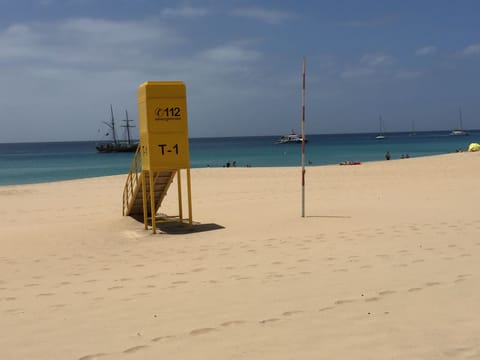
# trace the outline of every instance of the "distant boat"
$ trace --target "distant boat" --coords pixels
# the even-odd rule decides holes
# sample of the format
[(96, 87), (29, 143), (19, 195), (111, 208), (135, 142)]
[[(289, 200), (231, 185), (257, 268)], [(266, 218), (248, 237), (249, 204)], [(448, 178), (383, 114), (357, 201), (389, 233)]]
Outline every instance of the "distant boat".
[(379, 122), (379, 134), (374, 138), (377, 140), (382, 140), (386, 139), (386, 135), (384, 133), (384, 126), (382, 117), (380, 115)]
[(409, 136), (415, 136), (416, 134), (415, 127), (415, 123), (413, 119), (412, 121), (412, 129), (410, 133), (409, 132)]
[(452, 136), (467, 136), (469, 135), (467, 131), (463, 130), (462, 113), (461, 109), (459, 107), (459, 126), (458, 128), (451, 131), (450, 134)]
[[(303, 140), (302, 136), (296, 133), (292, 130), (292, 131), (290, 134), (281, 136), (277, 141), (276, 144), (289, 144), (287, 143), (293, 144), (291, 143), (301, 144)], [(306, 138), (305, 140), (305, 144), (307, 142)]]
[(117, 138), (114, 118), (112, 105), (110, 106), (111, 112), (111, 117), (110, 122), (102, 122), (107, 126), (109, 131), (106, 135), (110, 137), (112, 140), (99, 142), (96, 145), (96, 150), (101, 153), (124, 152), (136, 152), (139, 143), (131, 140), (130, 128), (135, 127), (129, 123), (134, 120), (131, 120), (128, 117), (128, 113), (129, 112), (125, 111), (126, 114), (125, 125), (120, 125), (126, 129), (126, 140), (120, 140)]

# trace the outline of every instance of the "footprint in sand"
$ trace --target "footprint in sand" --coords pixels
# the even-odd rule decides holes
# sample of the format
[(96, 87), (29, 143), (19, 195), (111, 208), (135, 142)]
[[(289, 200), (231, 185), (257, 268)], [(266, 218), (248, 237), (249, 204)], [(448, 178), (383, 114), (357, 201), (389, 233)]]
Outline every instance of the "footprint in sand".
[(236, 277), (235, 280), (247, 280), (252, 278), (248, 276), (242, 276), (240, 277)]
[(333, 303), (336, 305), (340, 305), (344, 304), (351, 303), (355, 302), (357, 300), (351, 299), (340, 299), (342, 300), (337, 300)]
[(385, 291), (381, 291), (378, 293), (381, 297), (382, 296), (388, 295), (396, 293), (396, 291), (390, 290), (383, 290)]
[(116, 290), (121, 289), (124, 287), (122, 286), (112, 286), (114, 287), (109, 287), (108, 290)]
[(230, 321), (224, 322), (220, 324), (221, 326), (226, 327), (238, 325), (241, 325), (245, 323), (245, 321), (237, 320), (234, 320)]
[(95, 354), (92, 354), (83, 356), (77, 359), (78, 360), (95, 360), (100, 359), (98, 358), (108, 355), (105, 353), (99, 353)]
[(24, 287), (35, 287), (40, 285), (36, 283), (28, 283), (30, 284), (25, 284)]
[(76, 291), (75, 294), (80, 295), (86, 295), (91, 293), (88, 291)]
[(122, 352), (125, 354), (131, 354), (143, 349), (147, 348), (149, 346), (145, 345), (138, 345), (140, 346), (135, 346), (127, 349)]
[(169, 335), (165, 336), (156, 337), (151, 339), (151, 342), (158, 342), (169, 339), (173, 338), (175, 336)]
[(154, 274), (150, 275), (144, 276), (145, 279), (150, 279), (155, 278), (159, 275), (157, 274)]
[(321, 312), (335, 309), (335, 307), (333, 306), (327, 306), (329, 307), (324, 307), (319, 309), (318, 311)]
[(66, 304), (56, 304), (49, 306), (54, 309), (58, 309), (62, 308), (66, 306)]
[(414, 288), (410, 288), (409, 287), (408, 292), (414, 292), (422, 290), (424, 288), (416, 287), (412, 287)]
[(463, 347), (458, 347), (444, 351), (443, 352), (447, 358), (455, 358), (474, 359), (478, 359), (480, 354), (477, 347), (473, 347), (461, 346)]
[(261, 324), (265, 324), (275, 322), (281, 320), (277, 318), (268, 318), (270, 319), (265, 319), (258, 322)]
[(218, 330), (214, 328), (202, 328), (198, 329), (195, 329), (189, 332), (191, 333), (188, 333), (192, 336), (195, 336), (207, 334), (213, 332), (217, 332)]
[(303, 313), (305, 311), (299, 310), (295, 310), (291, 311), (287, 311), (282, 314), (284, 316), (291, 316)]

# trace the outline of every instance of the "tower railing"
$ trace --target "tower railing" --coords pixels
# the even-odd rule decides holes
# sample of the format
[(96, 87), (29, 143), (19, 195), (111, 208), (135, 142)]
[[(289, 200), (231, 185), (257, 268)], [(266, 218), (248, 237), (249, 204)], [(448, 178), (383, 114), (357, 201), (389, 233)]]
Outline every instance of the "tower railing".
[(141, 163), (140, 144), (136, 151), (133, 159), (131, 165), (125, 184), (123, 194), (123, 199), (122, 214), (125, 216), (128, 212), (135, 198), (136, 192), (138, 191), (141, 180), (141, 172), (142, 170)]

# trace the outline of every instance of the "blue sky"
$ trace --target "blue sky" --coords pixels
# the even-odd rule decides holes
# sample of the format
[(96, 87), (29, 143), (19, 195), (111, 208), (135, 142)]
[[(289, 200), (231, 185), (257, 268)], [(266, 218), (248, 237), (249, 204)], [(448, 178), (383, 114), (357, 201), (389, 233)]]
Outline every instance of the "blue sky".
[(113, 105), (117, 120), (122, 120), (127, 109), (131, 118), (137, 119), (137, 86), (147, 80), (183, 80), (187, 86), (190, 137), (225, 136), (276, 135), (300, 129), (301, 103), (301, 56), (307, 58), (306, 133), (374, 132), (378, 130), (378, 117), (383, 116), (386, 131), (409, 131), (414, 123), (416, 130), (450, 130), (458, 125), (459, 108), (462, 109), (464, 128), (480, 129), (480, 0), (408, 0), (226, 1), (212, 0), (172, 1), (150, 0), (0, 0), (0, 103), (1, 121), (0, 142), (98, 140), (103, 133), (101, 122), (109, 119), (109, 105)]

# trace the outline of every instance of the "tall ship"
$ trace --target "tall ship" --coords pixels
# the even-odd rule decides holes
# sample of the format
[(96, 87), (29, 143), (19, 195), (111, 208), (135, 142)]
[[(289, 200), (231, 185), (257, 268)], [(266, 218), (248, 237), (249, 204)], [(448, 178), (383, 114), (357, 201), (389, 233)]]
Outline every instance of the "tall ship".
[(138, 141), (132, 141), (131, 136), (130, 129), (135, 126), (130, 124), (133, 120), (129, 119), (127, 110), (125, 110), (126, 118), (122, 121), (126, 124), (120, 126), (125, 129), (126, 137), (125, 139), (119, 139), (116, 132), (115, 122), (112, 104), (110, 107), (111, 113), (111, 117), (110, 121), (104, 121), (103, 124), (105, 124), (109, 130), (106, 134), (109, 138), (109, 140), (97, 142), (96, 146), (96, 150), (101, 153), (124, 152), (136, 152), (138, 145)]

